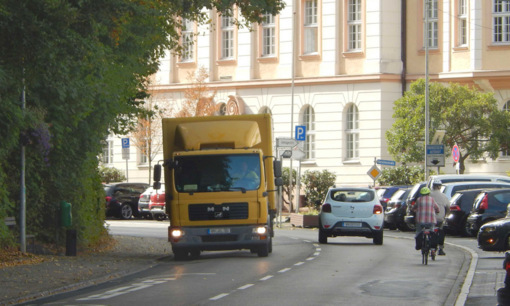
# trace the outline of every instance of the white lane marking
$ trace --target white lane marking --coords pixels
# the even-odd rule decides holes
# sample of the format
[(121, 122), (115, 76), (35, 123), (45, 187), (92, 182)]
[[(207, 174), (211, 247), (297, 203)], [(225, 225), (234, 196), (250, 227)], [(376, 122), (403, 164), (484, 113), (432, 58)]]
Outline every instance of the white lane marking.
[(261, 281), (265, 281), (270, 279), (274, 276), (273, 275), (270, 275), (266, 276), (260, 279)]
[(129, 286), (125, 286), (117, 288), (98, 294), (91, 295), (83, 298), (77, 299), (77, 301), (100, 300), (108, 299), (114, 297), (125, 294), (137, 291), (143, 289), (148, 288), (152, 286), (160, 284), (165, 283), (171, 280), (175, 280), (177, 278), (165, 278), (161, 279), (145, 280), (138, 283), (134, 283)]
[(243, 290), (251, 287), (255, 285), (253, 284), (247, 284), (238, 288), (239, 290)]
[(215, 301), (220, 299), (226, 296), (227, 296), (229, 295), (225, 293), (221, 293), (223, 294), (220, 294), (214, 297), (210, 298), (210, 300)]
[(316, 257), (310, 257), (305, 260), (309, 261), (314, 260)]
[(299, 266), (304, 264), (306, 262), (298, 262), (294, 264), (295, 266)]
[(284, 273), (292, 269), (288, 268), (285, 268), (283, 269), (277, 272), (281, 273)]

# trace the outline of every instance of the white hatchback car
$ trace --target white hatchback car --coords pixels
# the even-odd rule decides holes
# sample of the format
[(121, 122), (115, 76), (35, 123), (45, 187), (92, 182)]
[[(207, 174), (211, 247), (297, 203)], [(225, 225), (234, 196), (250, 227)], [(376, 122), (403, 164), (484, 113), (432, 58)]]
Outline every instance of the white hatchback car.
[(383, 234), (384, 212), (374, 189), (366, 188), (347, 187), (339, 188), (334, 187), (329, 189), (326, 197), (321, 207), (321, 211), (319, 215), (319, 230), (318, 237), (319, 243), (326, 244), (328, 237), (345, 236), (360, 236), (368, 238), (373, 238), (373, 243), (379, 245), (383, 245)]

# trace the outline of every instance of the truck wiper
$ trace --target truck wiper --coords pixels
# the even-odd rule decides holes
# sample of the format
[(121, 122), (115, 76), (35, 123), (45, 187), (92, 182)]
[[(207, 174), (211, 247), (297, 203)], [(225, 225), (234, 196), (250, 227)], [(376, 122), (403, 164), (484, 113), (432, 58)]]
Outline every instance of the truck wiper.
[(237, 190), (241, 190), (243, 192), (241, 193), (246, 193), (246, 188), (242, 187), (231, 187), (230, 186), (229, 191)]

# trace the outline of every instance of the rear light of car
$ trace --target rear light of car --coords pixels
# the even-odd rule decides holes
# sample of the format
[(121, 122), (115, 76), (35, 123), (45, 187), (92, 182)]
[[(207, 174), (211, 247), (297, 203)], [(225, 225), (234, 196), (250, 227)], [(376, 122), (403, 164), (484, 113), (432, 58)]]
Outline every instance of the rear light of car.
[(328, 203), (324, 203), (326, 204), (323, 204), (321, 208), (321, 212), (327, 213), (331, 213), (332, 212), (331, 205)]
[(105, 198), (107, 203), (109, 203), (111, 201), (112, 197), (110, 196), (106, 196)]
[(488, 194), (486, 194), (482, 200), (479, 207), (480, 210), (484, 210), (488, 209)]
[(451, 205), (450, 207), (450, 211), (461, 211), (461, 210), (460, 206), (456, 205)]
[(378, 205), (374, 205), (373, 212), (373, 214), (382, 214), (383, 212), (383, 207), (381, 205), (377, 204)]

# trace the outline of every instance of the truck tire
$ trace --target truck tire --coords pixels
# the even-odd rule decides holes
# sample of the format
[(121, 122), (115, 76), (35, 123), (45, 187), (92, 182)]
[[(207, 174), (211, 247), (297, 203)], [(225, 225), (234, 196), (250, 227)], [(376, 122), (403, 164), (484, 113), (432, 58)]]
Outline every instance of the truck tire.
[(182, 261), (188, 259), (188, 250), (184, 249), (173, 249), (174, 257), (175, 260), (178, 261)]
[(259, 248), (257, 252), (258, 256), (259, 257), (268, 257), (269, 253), (269, 248), (270, 243), (268, 243), (264, 245), (260, 247)]

